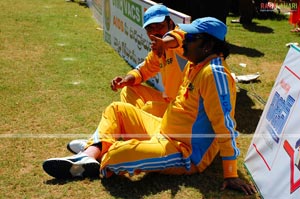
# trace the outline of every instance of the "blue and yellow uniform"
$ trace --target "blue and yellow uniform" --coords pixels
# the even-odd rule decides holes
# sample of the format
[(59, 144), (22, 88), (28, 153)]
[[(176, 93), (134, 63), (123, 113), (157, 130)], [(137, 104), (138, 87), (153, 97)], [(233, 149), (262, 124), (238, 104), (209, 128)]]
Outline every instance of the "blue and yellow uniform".
[(112, 173), (121, 174), (125, 172), (132, 174), (142, 171), (147, 172), (157, 171), (170, 174), (189, 174), (197, 172), (201, 172), (210, 165), (219, 151), (223, 160), (224, 178), (237, 177), (237, 157), (239, 153), (237, 146), (236, 140), (238, 133), (235, 129), (234, 113), (236, 96), (235, 83), (222, 57), (214, 57), (205, 63), (194, 65), (188, 61), (186, 73), (178, 94), (174, 101), (170, 103), (167, 110), (162, 118), (156, 117), (141, 110), (128, 103), (116, 102), (107, 107), (103, 114), (97, 131), (89, 141), (89, 145), (102, 142), (101, 175), (108, 176)]
[(162, 121), (161, 132), (172, 140), (174, 139), (182, 143), (187, 147), (189, 151), (188, 155), (192, 163), (196, 165), (201, 173), (212, 161), (216, 155), (220, 150), (220, 155), (223, 160), (225, 175), (230, 175), (233, 168), (236, 170), (236, 158), (239, 154), (236, 142), (236, 138), (238, 133), (235, 129), (235, 123), (234, 116), (236, 93), (235, 82), (227, 68), (226, 63), (220, 56), (211, 60), (209, 64), (205, 66), (189, 64), (187, 69), (187, 73), (182, 86), (175, 101), (167, 111)]

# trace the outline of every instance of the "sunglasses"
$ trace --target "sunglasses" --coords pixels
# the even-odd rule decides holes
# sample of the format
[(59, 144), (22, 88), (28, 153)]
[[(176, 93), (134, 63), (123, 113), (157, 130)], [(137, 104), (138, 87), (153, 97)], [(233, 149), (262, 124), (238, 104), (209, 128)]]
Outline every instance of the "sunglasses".
[(185, 42), (193, 42), (199, 39), (204, 39), (204, 36), (203, 35), (191, 34), (187, 33), (186, 35), (185, 33)]

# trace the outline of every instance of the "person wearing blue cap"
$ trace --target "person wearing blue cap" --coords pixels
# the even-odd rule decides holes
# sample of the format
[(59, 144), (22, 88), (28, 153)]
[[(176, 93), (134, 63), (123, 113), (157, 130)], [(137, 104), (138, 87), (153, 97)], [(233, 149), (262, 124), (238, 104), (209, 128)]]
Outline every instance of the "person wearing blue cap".
[[(224, 180), (222, 189), (231, 188), (241, 190), (248, 194), (252, 194), (256, 192), (255, 187), (246, 183), (238, 177), (237, 170), (237, 158), (239, 154), (239, 150), (237, 146), (237, 141), (238, 133), (236, 129), (236, 123), (234, 118), (236, 97), (236, 87), (235, 82), (231, 74), (225, 61), (229, 54), (229, 48), (225, 38), (227, 31), (227, 27), (224, 23), (217, 19), (212, 17), (205, 17), (194, 20), (191, 24), (180, 24), (179, 27), (186, 32), (183, 43), (184, 55), (189, 61), (186, 68), (188, 75), (184, 77), (184, 82), (179, 92), (184, 96), (186, 107), (192, 107), (194, 102), (194, 107), (198, 107), (197, 120), (193, 125), (192, 134), (214, 135), (213, 138), (200, 138), (194, 142), (200, 144), (194, 147), (194, 153), (218, 151), (222, 159)], [(198, 159), (195, 164), (203, 162), (203, 159)], [(204, 140), (206, 144), (208, 143), (206, 151), (204, 146)], [(167, 115), (172, 115), (176, 112), (171, 112)], [(214, 141), (218, 145), (214, 147)]]
[[(184, 51), (184, 55), (189, 61), (186, 66), (186, 72), (176, 97), (169, 105), (163, 117), (158, 118), (128, 103), (120, 102), (115, 102), (109, 105), (103, 113), (98, 128), (98, 135), (93, 135), (93, 140), (99, 140), (98, 143), (90, 143), (84, 152), (70, 157), (60, 158), (52, 158), (44, 161), (43, 168), (48, 175), (58, 178), (86, 177), (95, 174), (99, 168), (101, 177), (109, 177), (114, 174), (119, 175), (128, 174), (132, 175), (142, 172), (156, 172), (177, 175), (201, 173), (210, 166), (218, 153), (222, 159), (224, 181), (220, 190), (227, 188), (243, 191), (247, 196), (256, 193), (254, 186), (240, 179), (237, 173), (237, 159), (239, 152), (236, 141), (238, 134), (234, 117), (236, 94), (235, 82), (226, 65), (225, 60), (229, 54), (228, 46), (225, 40), (227, 29), (226, 25), (217, 19), (209, 17), (197, 19), (190, 24), (179, 24), (180, 28), (186, 32), (182, 47)], [(100, 161), (100, 166), (95, 165), (96, 160)]]
[[(169, 10), (166, 6), (159, 4), (155, 4), (147, 9), (144, 14), (144, 22), (143, 27), (152, 42), (151, 46), (152, 50), (148, 54), (144, 61), (134, 69), (129, 71), (124, 77), (120, 76), (115, 77), (111, 82), (111, 88), (114, 92), (121, 88), (120, 97), (121, 101), (129, 103), (141, 109), (158, 117), (162, 117), (170, 101), (171, 101), (175, 98), (184, 74), (184, 68), (187, 62), (187, 60), (181, 55), (183, 54), (182, 43), (184, 33), (180, 31), (171, 18)], [(76, 154), (83, 150), (88, 140), (81, 140), (73, 140), (67, 144), (68, 150), (75, 154)], [(159, 72), (162, 80), (163, 91), (160, 91), (152, 87), (142, 84), (151, 78), (155, 77)], [(160, 43), (159, 42), (162, 37), (165, 40)], [(172, 33), (168, 34), (170, 30)], [(95, 133), (97, 134), (97, 129)]]

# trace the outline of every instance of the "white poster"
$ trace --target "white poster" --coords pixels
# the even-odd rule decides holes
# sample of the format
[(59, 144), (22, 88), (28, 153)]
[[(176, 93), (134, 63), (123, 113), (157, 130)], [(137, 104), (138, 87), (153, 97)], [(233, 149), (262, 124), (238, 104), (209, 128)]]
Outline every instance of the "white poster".
[(259, 122), (252, 141), (245, 159), (245, 165), (253, 179), (263, 198), (268, 199), (300, 199), (300, 154), (299, 150), (300, 142), (300, 102), (299, 98), (300, 90), (300, 48), (295, 46), (291, 46), (284, 61), (271, 92), (269, 98)]

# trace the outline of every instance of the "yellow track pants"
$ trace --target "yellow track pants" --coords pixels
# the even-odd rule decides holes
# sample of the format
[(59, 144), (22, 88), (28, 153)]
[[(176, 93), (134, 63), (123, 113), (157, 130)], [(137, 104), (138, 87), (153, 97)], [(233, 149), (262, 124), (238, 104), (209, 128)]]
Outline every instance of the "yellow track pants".
[(114, 102), (106, 108), (102, 115), (102, 117), (97, 130), (89, 141), (88, 145), (100, 143), (102, 144), (101, 173), (104, 177), (109, 177), (112, 173), (119, 174), (128, 173), (132, 175), (138, 172), (149, 172), (158, 171), (169, 174), (190, 174), (197, 171), (196, 167), (192, 164), (191, 164), (186, 147), (181, 143), (167, 139), (160, 133), (161, 119), (150, 114), (128, 103), (118, 102)]
[(166, 100), (163, 96), (163, 93), (151, 87), (144, 85), (135, 85), (137, 86), (132, 86), (124, 87), (121, 91), (120, 95), (121, 99), (122, 102), (126, 102), (132, 104), (137, 107), (147, 112), (159, 117), (162, 117), (169, 103)]

